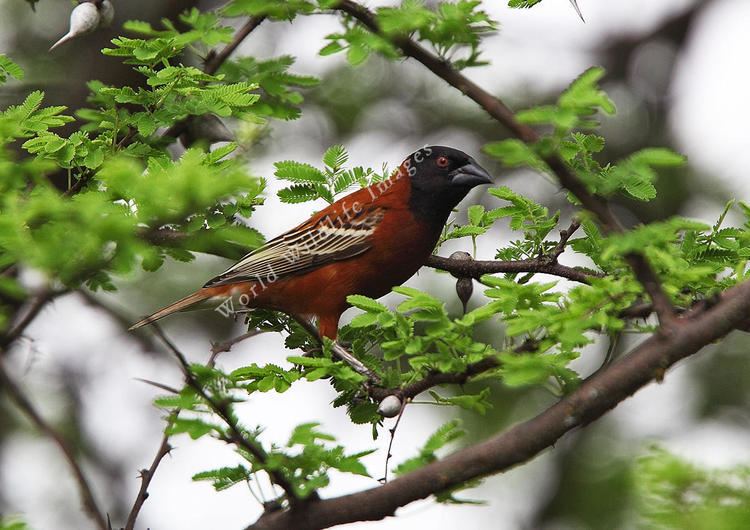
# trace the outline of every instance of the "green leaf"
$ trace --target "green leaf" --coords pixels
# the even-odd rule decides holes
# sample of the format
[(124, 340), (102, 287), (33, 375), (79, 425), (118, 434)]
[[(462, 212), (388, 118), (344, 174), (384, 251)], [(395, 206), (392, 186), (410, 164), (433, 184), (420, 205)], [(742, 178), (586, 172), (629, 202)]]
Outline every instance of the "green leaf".
[(350, 405), (348, 412), (352, 422), (356, 424), (372, 423), (381, 420), (377, 410), (379, 406), (375, 403), (368, 401)]
[(348, 303), (355, 307), (371, 313), (379, 313), (388, 311), (387, 307), (374, 299), (361, 295), (349, 295), (347, 298)]
[(508, 6), (512, 8), (530, 8), (540, 3), (543, 0), (509, 0)]
[(320, 194), (316, 188), (308, 185), (294, 185), (280, 190), (276, 193), (282, 202), (292, 204), (310, 201), (320, 198)]
[(320, 432), (317, 428), (321, 425), (316, 422), (307, 423), (301, 424), (295, 427), (286, 446), (291, 447), (295, 445), (310, 445), (320, 440), (329, 441), (335, 441), (335, 436)]
[(409, 459), (397, 466), (394, 470), (395, 475), (403, 475), (420, 468), (438, 459), (435, 451), (437, 451), (450, 443), (460, 438), (465, 434), (464, 430), (460, 428), (460, 422), (457, 420), (452, 420), (442, 426), (430, 436), (424, 445), (420, 450), (418, 455)]
[(275, 163), (276, 170), (275, 174), (278, 178), (291, 181), (296, 183), (317, 184), (322, 184), (326, 183), (326, 177), (320, 170), (308, 164), (294, 161), (282, 161)]
[(544, 166), (544, 164), (531, 147), (519, 140), (515, 139), (509, 139), (501, 141), (485, 144), (482, 148), (484, 152), (493, 157), (499, 159), (505, 166), (512, 167), (527, 166), (537, 168)]
[(750, 527), (750, 467), (742, 465), (721, 469), (705, 469), (667, 452), (663, 449), (655, 447), (638, 460), (632, 475), (635, 486), (635, 507), (641, 527), (669, 530), (698, 529), (737, 529)]
[(196, 418), (184, 418), (178, 417), (167, 427), (166, 432), (169, 436), (184, 433), (189, 435), (194, 440), (198, 439), (205, 435), (219, 430), (219, 428), (215, 425)]
[(0, 83), (4, 83), (7, 79), (7, 75), (21, 81), (24, 77), (24, 71), (19, 65), (14, 62), (5, 54), (0, 54)]
[(458, 406), (458, 407), (484, 415), (488, 409), (492, 407), (492, 403), (489, 401), (490, 389), (485, 387), (479, 394), (465, 394), (449, 397), (441, 396), (433, 391), (428, 391), (436, 403)]
[(684, 165), (687, 161), (686, 157), (667, 148), (646, 148), (635, 153), (629, 157), (632, 162), (645, 165), (659, 167), (679, 167)]
[(327, 149), (323, 156), (323, 163), (332, 171), (336, 171), (344, 166), (348, 160), (348, 154), (342, 145), (333, 145)]
[(574, 109), (577, 113), (585, 115), (594, 113), (597, 109), (601, 109), (605, 113), (610, 115), (615, 113), (615, 106), (611, 99), (599, 88), (598, 83), (605, 73), (604, 69), (600, 67), (592, 67), (579, 76), (563, 93), (560, 97), (558, 102), (560, 107)]
[(243, 466), (239, 465), (234, 467), (224, 467), (212, 470), (197, 473), (192, 476), (192, 481), (211, 481), (216, 491), (221, 491), (229, 488), (237, 484), (248, 482), (252, 477), (252, 472)]

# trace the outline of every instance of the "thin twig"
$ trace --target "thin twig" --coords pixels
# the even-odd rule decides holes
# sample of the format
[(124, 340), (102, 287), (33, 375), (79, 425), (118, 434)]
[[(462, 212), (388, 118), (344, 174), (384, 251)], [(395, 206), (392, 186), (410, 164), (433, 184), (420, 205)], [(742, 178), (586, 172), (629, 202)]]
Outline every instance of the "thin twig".
[(180, 393), (179, 389), (172, 387), (166, 384), (142, 378), (135, 377), (135, 380), (165, 391), (176, 395)]
[(38, 315), (48, 302), (70, 291), (66, 289), (54, 291), (53, 290), (45, 289), (34, 298), (24, 316), (18, 322), (18, 323), (5, 334), (0, 337), (0, 350), (4, 350), (19, 338)]
[(572, 236), (578, 229), (582, 225), (578, 219), (573, 219), (567, 229), (561, 230), (560, 233), (560, 239), (551, 254), (556, 263), (559, 257), (564, 251), (569, 240)]
[(206, 63), (204, 67), (204, 72), (208, 74), (214, 74), (251, 32), (255, 29), (265, 20), (266, 16), (251, 16), (246, 22), (235, 34), (233, 40), (229, 43), (219, 52), (211, 57)]
[[(160, 445), (149, 469), (142, 469), (139, 474), (141, 481), (140, 488), (127, 519), (126, 525), (124, 530), (133, 530), (138, 516), (143, 505), (149, 496), (148, 489), (159, 465), (164, 456), (170, 452), (172, 448), (169, 443), (169, 434), (165, 433), (162, 438)], [(135, 379), (174, 394), (180, 394), (179, 390), (168, 385), (140, 378)], [(174, 408), (170, 413), (166, 421), (169, 426), (177, 417), (181, 411), (181, 408)], [(210, 367), (214, 367), (217, 356), (223, 351), (230, 351), (229, 350), (212, 351), (211, 356), (207, 364)]]
[[(266, 464), (268, 460), (268, 455), (263, 447), (255, 441), (247, 438), (232, 415), (227, 402), (219, 402), (209, 395), (195, 377), (192, 372), (185, 356), (164, 333), (158, 323), (151, 324), (157, 335), (177, 359), (187, 384), (196, 391), (209, 406), (224, 422), (229, 428), (231, 434), (227, 437), (228, 441), (244, 449), (262, 464)], [(291, 506), (296, 506), (301, 502), (292, 485), (284, 475), (279, 470), (266, 470), (272, 481), (284, 491)]]
[(219, 354), (223, 352), (229, 352), (233, 346), (247, 339), (258, 335), (265, 332), (264, 330), (258, 329), (253, 329), (243, 334), (223, 342), (211, 342), (211, 355), (209, 359), (209, 364), (212, 365)]
[(396, 432), (402, 417), (407, 405), (411, 402), (410, 397), (402, 402), (401, 408), (397, 417), (395, 423), (393, 427), (389, 429), (390, 437), (384, 467), (384, 475), (380, 482), (384, 484), (388, 482), (388, 477), (389, 463), (392, 457), (392, 448), (394, 441)]
[[(148, 469), (142, 469), (139, 474), (141, 482), (139, 490), (130, 512), (129, 513), (124, 530), (134, 530), (137, 518), (143, 505), (149, 496), (148, 489), (158, 467), (165, 456), (171, 452), (172, 448), (169, 442), (169, 434), (164, 434), (156, 454), (151, 464)], [(177, 416), (180, 411), (173, 411), (167, 420), (170, 424)]]
[[(125, 314), (119, 309), (112, 306), (96, 297), (87, 288), (81, 288), (76, 291), (81, 297), (85, 303), (94, 308), (104, 312), (118, 324), (122, 329), (126, 330), (133, 324), (134, 318)], [(164, 353), (163, 349), (153, 339), (151, 335), (144, 333), (130, 333), (128, 336), (140, 343), (141, 349), (146, 352), (155, 352)]]
[(447, 384), (464, 384), (472, 377), (485, 372), (500, 367), (500, 361), (496, 356), (491, 356), (469, 365), (461, 372), (429, 372), (424, 378), (400, 388), (390, 389), (378, 387), (372, 387), (367, 389), (368, 393), (373, 400), (380, 401), (391, 395), (395, 395), (405, 402), (407, 399), (411, 399), (432, 387)]
[(16, 405), (41, 433), (50, 439), (58, 446), (69, 466), (78, 487), (85, 512), (100, 530), (107, 530), (108, 526), (107, 520), (96, 503), (91, 486), (76, 458), (74, 449), (70, 446), (67, 440), (44, 419), (18, 385), (11, 377), (7, 370), (0, 356), (0, 385)]

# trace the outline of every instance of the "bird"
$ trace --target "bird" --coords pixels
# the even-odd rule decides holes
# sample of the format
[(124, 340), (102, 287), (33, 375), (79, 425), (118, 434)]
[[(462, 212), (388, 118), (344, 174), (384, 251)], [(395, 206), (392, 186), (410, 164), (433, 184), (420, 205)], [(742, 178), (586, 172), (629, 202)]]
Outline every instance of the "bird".
[(69, 31), (49, 48), (50, 52), (65, 43), (79, 36), (90, 33), (101, 27), (105, 27), (110, 25), (114, 17), (114, 7), (111, 0), (81, 0), (71, 13), (69, 24)]
[(460, 150), (444, 146), (425, 146), (409, 155), (389, 178), (375, 182), (336, 201), (314, 215), (308, 220), (255, 249), (193, 293), (157, 311), (134, 324), (130, 329), (137, 329), (176, 312), (200, 306), (210, 300), (216, 302), (236, 297), (243, 306), (280, 311), (299, 319), (316, 320), (319, 336), (336, 340), (340, 316), (349, 306), (347, 296), (357, 294), (377, 299), (415, 274), (433, 252), (450, 214), (473, 187), (492, 183), (491, 175), (470, 156)]

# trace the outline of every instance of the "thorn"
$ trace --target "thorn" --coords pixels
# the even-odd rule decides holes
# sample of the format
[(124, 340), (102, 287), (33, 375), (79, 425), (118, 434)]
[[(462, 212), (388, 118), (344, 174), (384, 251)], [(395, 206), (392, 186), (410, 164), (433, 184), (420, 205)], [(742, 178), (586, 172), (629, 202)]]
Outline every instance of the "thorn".
[(48, 52), (51, 52), (61, 45), (67, 42), (75, 37), (76, 36), (70, 33), (68, 33), (62, 37), (49, 48)]
[(577, 0), (570, 0), (570, 2), (578, 15), (585, 24), (585, 20), (579, 7), (577, 3)]

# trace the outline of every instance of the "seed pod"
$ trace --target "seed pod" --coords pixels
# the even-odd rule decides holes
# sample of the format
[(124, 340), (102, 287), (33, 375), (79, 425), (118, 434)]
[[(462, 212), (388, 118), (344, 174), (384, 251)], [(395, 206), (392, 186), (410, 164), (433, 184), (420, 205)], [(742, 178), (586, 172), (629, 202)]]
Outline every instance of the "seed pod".
[(402, 402), (397, 396), (393, 395), (389, 395), (382, 400), (379, 405), (377, 411), (380, 415), (387, 418), (391, 418), (397, 416), (400, 412), (402, 408)]
[(459, 278), (456, 283), (456, 291), (458, 296), (462, 303), (464, 315), (467, 311), (468, 303), (473, 293), (473, 280), (470, 278)]
[(90, 0), (79, 3), (70, 14), (69, 30), (66, 34), (50, 47), (49, 52), (63, 44), (79, 36), (93, 32), (99, 27), (108, 26), (112, 21), (114, 17), (114, 7), (110, 0)]
[[(456, 286), (456, 291), (458, 296), (462, 303), (464, 313), (467, 312), (468, 303), (473, 293), (473, 279), (469, 277), (459, 275), (452, 273), (457, 279)], [(462, 251), (457, 251), (451, 254), (450, 259), (466, 261), (472, 261), (473, 259), (470, 254)]]
[(99, 27), (109, 27), (112, 23), (115, 14), (114, 7), (111, 0), (100, 0), (99, 2), (95, 2), (99, 8), (100, 16), (100, 20)]
[(222, 141), (234, 141), (234, 135), (218, 117), (213, 114), (207, 114), (200, 116), (196, 116), (189, 119), (184, 133), (180, 135), (180, 141), (185, 148), (191, 147), (194, 143), (201, 143), (210, 145)]

